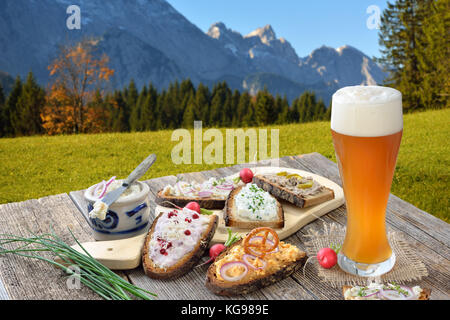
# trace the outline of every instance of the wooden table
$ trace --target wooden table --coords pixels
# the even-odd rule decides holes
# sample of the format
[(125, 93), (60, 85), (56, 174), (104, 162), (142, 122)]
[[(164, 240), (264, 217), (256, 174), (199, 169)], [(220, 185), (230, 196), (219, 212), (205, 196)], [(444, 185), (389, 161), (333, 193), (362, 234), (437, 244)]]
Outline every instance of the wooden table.
[[(431, 299), (450, 299), (450, 225), (391, 194), (388, 205), (387, 222), (390, 229), (401, 233), (415, 250), (428, 269), (429, 276), (416, 283), (432, 289)], [(0, 233), (8, 233), (26, 235), (31, 231), (41, 233), (49, 231), (51, 225), (53, 230), (69, 243), (73, 243), (68, 228), (72, 230), (77, 238), (83, 242), (93, 240), (90, 227), (80, 211), (86, 208), (82, 195), (83, 191), (75, 191), (68, 194), (62, 194), (16, 203), (0, 205)], [(99, 299), (99, 297), (83, 286), (79, 289), (67, 289), (65, 274), (44, 262), (13, 256), (1, 256), (0, 261), (0, 299)], [(290, 277), (271, 286), (248, 295), (236, 297), (238, 299), (342, 299), (341, 291), (321, 281), (313, 264), (308, 264), (305, 274), (299, 270)], [(153, 280), (145, 276), (141, 268), (120, 272), (121, 276), (136, 285), (158, 294), (159, 299), (227, 299), (211, 294), (204, 286), (205, 272), (206, 268), (198, 268), (178, 279), (170, 281)], [(279, 158), (279, 166), (290, 167), (305, 170), (324, 176), (341, 185), (336, 164), (317, 153), (297, 156)], [(202, 181), (213, 176), (218, 177), (231, 175), (247, 165), (242, 165), (195, 173), (182, 174), (186, 180)], [(303, 236), (310, 228), (319, 229), (322, 223), (316, 220), (285, 240), (304, 249)], [(152, 200), (159, 189), (169, 183), (174, 183), (178, 177), (168, 176), (145, 181), (150, 187)], [(343, 206), (322, 217), (327, 221), (345, 225), (346, 219), (346, 210)]]

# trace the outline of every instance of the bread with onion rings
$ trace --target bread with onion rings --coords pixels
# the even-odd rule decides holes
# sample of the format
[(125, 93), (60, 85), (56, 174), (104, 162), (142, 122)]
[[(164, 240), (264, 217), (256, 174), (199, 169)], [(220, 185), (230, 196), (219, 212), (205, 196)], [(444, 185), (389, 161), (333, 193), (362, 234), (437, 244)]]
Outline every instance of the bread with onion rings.
[[(258, 247), (250, 247), (254, 251), (255, 255), (248, 254), (246, 248), (242, 245), (246, 242), (244, 238), (234, 244), (216, 258), (213, 264), (208, 268), (205, 286), (212, 292), (218, 295), (232, 296), (249, 293), (258, 289), (268, 286), (289, 276), (301, 267), (305, 262), (307, 258), (306, 253), (302, 251), (294, 245), (279, 241), (275, 249), (270, 252), (266, 252), (262, 255), (258, 256)], [(269, 245), (274, 244), (270, 240), (266, 240)], [(256, 238), (264, 238), (257, 235)]]

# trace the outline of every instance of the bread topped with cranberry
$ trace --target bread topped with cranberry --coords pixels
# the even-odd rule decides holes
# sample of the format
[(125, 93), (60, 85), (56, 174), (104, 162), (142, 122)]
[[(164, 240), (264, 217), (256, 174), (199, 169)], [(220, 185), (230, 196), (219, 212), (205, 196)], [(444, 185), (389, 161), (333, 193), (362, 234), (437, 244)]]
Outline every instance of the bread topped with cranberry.
[(218, 216), (214, 215), (207, 215), (199, 214), (195, 211), (184, 208), (183, 209), (160, 213), (154, 221), (145, 240), (142, 259), (144, 271), (147, 276), (157, 279), (166, 279), (175, 278), (185, 274), (191, 270), (201, 258), (208, 247), (209, 243), (213, 236), (217, 227), (218, 221)]

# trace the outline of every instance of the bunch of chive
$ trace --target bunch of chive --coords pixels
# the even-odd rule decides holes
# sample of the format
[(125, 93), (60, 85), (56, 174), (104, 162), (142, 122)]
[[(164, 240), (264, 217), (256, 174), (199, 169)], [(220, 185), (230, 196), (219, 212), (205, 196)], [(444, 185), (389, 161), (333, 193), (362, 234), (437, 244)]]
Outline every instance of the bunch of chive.
[[(84, 250), (84, 254), (77, 251), (67, 244), (53, 232), (41, 235), (32, 234), (32, 237), (24, 237), (7, 234), (0, 234), (0, 256), (10, 254), (45, 261), (61, 269), (71, 276), (78, 276), (81, 282), (100, 296), (107, 300), (131, 300), (130, 294), (137, 298), (148, 300), (157, 295), (131, 284), (93, 258), (82, 246), (69, 228), (69, 231), (76, 243)], [(50, 252), (58, 261), (50, 259), (38, 254), (38, 252)], [(5, 248), (5, 245), (11, 246), (16, 245), (16, 247), (9, 249)], [(76, 273), (74, 266), (78, 269)]]

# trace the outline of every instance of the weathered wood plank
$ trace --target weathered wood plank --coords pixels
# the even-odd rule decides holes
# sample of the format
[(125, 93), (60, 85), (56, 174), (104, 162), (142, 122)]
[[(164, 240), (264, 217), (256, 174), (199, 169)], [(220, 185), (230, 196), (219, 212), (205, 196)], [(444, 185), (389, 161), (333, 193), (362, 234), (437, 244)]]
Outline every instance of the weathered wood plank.
[(4, 286), (0, 278), (0, 300), (8, 300), (10, 299), (5, 287)]
[[(0, 206), (0, 233), (19, 235), (25, 236), (30, 235), (30, 231), (39, 234), (50, 232), (50, 228), (69, 244), (74, 242), (68, 229), (69, 228), (80, 241), (92, 241), (88, 227), (67, 194), (62, 194), (34, 200), (30, 200), (22, 202), (5, 204)], [(100, 299), (97, 295), (84, 286), (79, 289), (73, 289), (69, 290), (66, 284), (66, 278), (64, 273), (45, 262), (11, 255), (0, 257), (0, 277), (3, 281), (4, 286), (11, 299)]]

